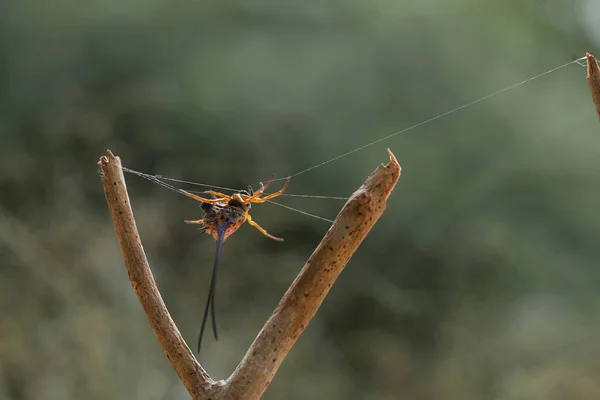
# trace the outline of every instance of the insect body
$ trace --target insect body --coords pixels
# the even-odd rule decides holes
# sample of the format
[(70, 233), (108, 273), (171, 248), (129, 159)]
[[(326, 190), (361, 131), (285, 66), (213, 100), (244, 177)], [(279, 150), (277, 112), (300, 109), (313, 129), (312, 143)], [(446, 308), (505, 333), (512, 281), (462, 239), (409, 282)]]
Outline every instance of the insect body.
[(204, 192), (210, 195), (212, 199), (207, 199), (182, 190), (180, 192), (191, 198), (202, 202), (201, 207), (204, 212), (203, 219), (192, 221), (184, 221), (188, 224), (201, 224), (201, 231), (210, 235), (216, 240), (216, 252), (208, 297), (202, 321), (198, 342), (198, 352), (200, 352), (202, 339), (208, 315), (210, 309), (215, 340), (218, 340), (214, 303), (217, 271), (222, 247), (227, 238), (234, 233), (246, 222), (257, 229), (264, 235), (275, 241), (283, 241), (283, 239), (273, 236), (253, 221), (249, 213), (252, 203), (263, 203), (282, 194), (290, 183), (288, 178), (281, 190), (263, 197), (262, 195), (273, 179), (272, 177), (265, 185), (261, 184), (260, 189), (255, 192), (249, 187), (249, 191), (240, 191), (230, 196), (218, 192), (210, 191)]

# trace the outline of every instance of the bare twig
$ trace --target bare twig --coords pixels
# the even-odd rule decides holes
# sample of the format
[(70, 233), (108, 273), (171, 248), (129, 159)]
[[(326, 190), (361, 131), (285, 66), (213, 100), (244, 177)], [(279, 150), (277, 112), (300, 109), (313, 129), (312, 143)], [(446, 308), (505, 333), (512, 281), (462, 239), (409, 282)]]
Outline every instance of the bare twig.
[(285, 357), (317, 311), (331, 287), (349, 260), (385, 209), (387, 199), (394, 187), (400, 175), (400, 167), (392, 153), (388, 150), (391, 162), (386, 166), (381, 165), (349, 199), (336, 218), (331, 227), (280, 302), (239, 365), (227, 382), (224, 388), (223, 399), (231, 400), (258, 399), (266, 389)]
[(587, 79), (590, 90), (592, 97), (597, 113), (600, 119), (600, 69), (596, 60), (594, 56), (586, 52), (587, 66)]
[(268, 386), (285, 357), (317, 311), (331, 287), (349, 260), (385, 209), (387, 199), (399, 178), (401, 168), (389, 148), (390, 162), (387, 166), (381, 165), (349, 199), (318, 246), (284, 296), (234, 372), (225, 382), (213, 382), (198, 363), (185, 343), (169, 315), (157, 289), (144, 254), (133, 218), (118, 157), (113, 156), (111, 152), (100, 160), (104, 174), (102, 181), (132, 285), (164, 350), (185, 386), (195, 399), (254, 400), (259, 399)]
[(151, 326), (167, 357), (173, 366), (182, 382), (194, 399), (207, 399), (219, 387), (202, 368), (185, 342), (169, 313), (162, 299), (147, 261), (139, 235), (130, 204), (119, 158), (113, 155), (109, 150), (107, 156), (101, 157), (99, 163), (102, 169), (102, 182), (109, 207), (131, 284), (146, 314)]

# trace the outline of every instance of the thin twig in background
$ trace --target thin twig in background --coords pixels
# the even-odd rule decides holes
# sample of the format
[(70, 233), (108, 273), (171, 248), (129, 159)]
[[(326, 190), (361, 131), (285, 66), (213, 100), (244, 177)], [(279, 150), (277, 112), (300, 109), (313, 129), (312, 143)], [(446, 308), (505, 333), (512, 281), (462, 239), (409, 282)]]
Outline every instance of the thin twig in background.
[(594, 56), (586, 52), (587, 68), (587, 79), (590, 90), (595, 107), (600, 119), (600, 70), (597, 62)]
[(110, 152), (99, 160), (103, 173), (102, 182), (131, 283), (162, 347), (181, 380), (194, 399), (255, 400), (260, 398), (270, 383), (289, 351), (315, 314), (335, 281), (359, 246), (386, 208), (386, 201), (399, 178), (401, 167), (389, 149), (390, 163), (379, 167), (347, 201), (325, 236), (290, 287), (231, 376), (225, 381), (214, 382), (203, 369), (185, 343), (164, 304), (152, 275), (139, 237), (128, 197), (119, 159)]

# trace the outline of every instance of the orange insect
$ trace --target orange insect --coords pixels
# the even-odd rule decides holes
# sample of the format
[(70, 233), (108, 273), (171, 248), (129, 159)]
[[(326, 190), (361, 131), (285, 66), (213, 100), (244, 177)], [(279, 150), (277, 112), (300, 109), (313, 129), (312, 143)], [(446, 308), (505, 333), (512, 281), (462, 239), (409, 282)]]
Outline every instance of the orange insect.
[(289, 183), (290, 178), (288, 178), (282, 188), (277, 192), (261, 197), (266, 189), (273, 180), (272, 176), (266, 184), (261, 183), (261, 187), (255, 193), (250, 187), (248, 191), (242, 190), (230, 196), (218, 192), (210, 191), (203, 192), (213, 197), (209, 199), (198, 196), (183, 190), (178, 191), (193, 199), (202, 202), (201, 207), (204, 212), (202, 219), (192, 221), (186, 220), (185, 223), (202, 225), (199, 230), (212, 236), (216, 241), (216, 253), (207, 301), (202, 321), (198, 342), (198, 352), (200, 352), (201, 344), (209, 310), (210, 309), (215, 340), (218, 340), (215, 312), (215, 294), (217, 267), (223, 245), (229, 236), (235, 232), (246, 222), (257, 229), (264, 235), (275, 241), (283, 241), (283, 239), (273, 236), (253, 221), (249, 213), (252, 203), (263, 203), (283, 194)]

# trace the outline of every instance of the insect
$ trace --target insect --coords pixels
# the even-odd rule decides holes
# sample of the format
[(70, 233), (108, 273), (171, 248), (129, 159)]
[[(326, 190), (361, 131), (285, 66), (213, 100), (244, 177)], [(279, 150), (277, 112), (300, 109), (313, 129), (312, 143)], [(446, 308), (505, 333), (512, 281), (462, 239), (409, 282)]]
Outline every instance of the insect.
[(202, 340), (207, 320), (209, 309), (210, 309), (215, 340), (218, 340), (215, 312), (215, 295), (217, 268), (222, 248), (227, 238), (234, 233), (246, 222), (258, 230), (264, 235), (272, 240), (280, 242), (284, 240), (272, 235), (253, 221), (249, 213), (252, 203), (263, 203), (283, 194), (289, 183), (290, 178), (287, 179), (282, 188), (278, 191), (262, 197), (264, 192), (273, 180), (273, 176), (266, 184), (260, 183), (260, 188), (254, 192), (250, 186), (247, 191), (243, 190), (230, 196), (214, 191), (203, 192), (213, 198), (207, 199), (182, 190), (180, 192), (191, 198), (201, 202), (201, 207), (204, 213), (203, 218), (198, 220), (186, 220), (185, 223), (201, 225), (200, 231), (211, 235), (216, 241), (216, 252), (207, 300), (204, 312), (198, 342), (198, 353), (200, 352)]

